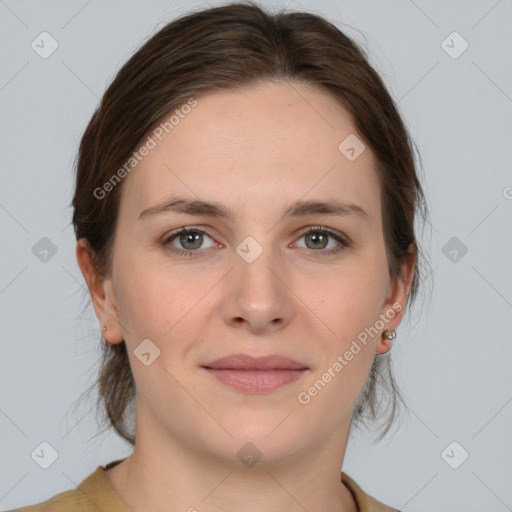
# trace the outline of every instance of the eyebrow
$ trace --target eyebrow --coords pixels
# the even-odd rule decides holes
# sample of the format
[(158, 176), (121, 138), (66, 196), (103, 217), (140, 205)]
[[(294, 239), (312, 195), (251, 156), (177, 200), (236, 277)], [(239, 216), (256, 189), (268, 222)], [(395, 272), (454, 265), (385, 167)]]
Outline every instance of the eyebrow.
[[(144, 220), (161, 213), (172, 212), (196, 216), (206, 216), (217, 217), (223, 219), (230, 219), (234, 217), (234, 213), (229, 207), (213, 201), (204, 201), (173, 196), (161, 203), (144, 210), (139, 215), (139, 219)], [(348, 203), (333, 199), (328, 201), (308, 200), (297, 200), (286, 208), (283, 213), (283, 218), (288, 217), (300, 217), (318, 214), (337, 216), (357, 216), (369, 221), (369, 216), (366, 211), (356, 204)]]

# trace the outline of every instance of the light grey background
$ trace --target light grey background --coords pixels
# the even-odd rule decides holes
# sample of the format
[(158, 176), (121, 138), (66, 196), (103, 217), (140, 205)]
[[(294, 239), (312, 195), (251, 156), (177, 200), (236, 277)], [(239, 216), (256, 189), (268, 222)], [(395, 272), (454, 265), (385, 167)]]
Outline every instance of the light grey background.
[[(366, 47), (397, 102), (423, 158), (425, 188), (430, 205), (432, 226), (421, 241), (431, 258), (433, 292), (419, 300), (412, 319), (399, 330), (393, 353), (395, 371), (409, 407), (394, 437), (373, 445), (369, 433), (355, 433), (342, 468), (369, 493), (403, 511), (512, 511), (512, 445), (510, 438), (512, 415), (511, 333), (512, 293), (512, 175), (510, 171), (512, 122), (512, 1), (311, 1), (264, 2), (262, 4), (314, 12), (325, 16)], [(100, 329), (91, 306), (82, 317), (84, 281), (75, 260), (75, 241), (70, 223), (74, 157), (82, 133), (100, 98), (121, 65), (146, 38), (179, 14), (206, 3), (177, 1), (0, 1), (0, 53), (1, 160), (0, 219), (2, 233), (0, 277), (1, 344), (0, 371), (0, 510), (7, 510), (46, 499), (77, 484), (101, 464), (129, 455), (131, 448), (111, 432), (94, 439), (97, 428), (88, 402), (77, 411), (71, 407), (96, 375)], [(30, 454), (45, 440), (58, 451), (58, 458), (47, 470), (37, 466)], [(51, 56), (44, 60), (30, 46), (46, 30), (60, 45)], [(43, 236), (51, 240), (58, 251), (44, 263), (31, 250)], [(456, 59), (444, 51), (459, 52), (464, 42), (456, 36), (444, 40), (455, 30), (470, 46)], [(463, 448), (470, 456), (455, 470), (444, 460), (459, 461)], [(466, 254), (447, 244), (455, 236), (468, 249)], [(442, 451), (455, 440), (460, 446), (444, 456)]]

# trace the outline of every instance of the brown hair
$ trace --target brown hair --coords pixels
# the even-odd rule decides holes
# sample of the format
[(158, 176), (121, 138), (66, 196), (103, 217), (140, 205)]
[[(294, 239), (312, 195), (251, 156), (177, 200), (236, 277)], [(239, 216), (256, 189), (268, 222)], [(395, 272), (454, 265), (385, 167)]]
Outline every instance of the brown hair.
[[(331, 95), (351, 113), (358, 133), (374, 153), (381, 185), (383, 227), (390, 277), (398, 279), (411, 242), (418, 246), (418, 259), (422, 254), (415, 238), (414, 224), (416, 214), (427, 215), (426, 203), (416, 172), (411, 141), (396, 106), (379, 76), (369, 63), (366, 55), (352, 40), (326, 19), (310, 13), (282, 11), (274, 14), (251, 2), (230, 4), (205, 10), (190, 12), (167, 24), (147, 41), (121, 68), (103, 96), (83, 135), (77, 156), (76, 188), (72, 204), (74, 209), (73, 222), (77, 239), (86, 238), (94, 252), (95, 269), (102, 275), (110, 275), (112, 248), (119, 207), (122, 180), (99, 200), (95, 191), (109, 181), (128, 160), (156, 122), (192, 97), (218, 90), (232, 90), (262, 82), (283, 81), (312, 84)], [(99, 399), (103, 404), (102, 419), (108, 429), (111, 425), (128, 443), (135, 444), (135, 430), (129, 427), (136, 391), (125, 343), (111, 344), (101, 338), (103, 353), (97, 382)], [(353, 424), (359, 423), (364, 416), (374, 420), (379, 416), (380, 401), (377, 392), (379, 387), (388, 394), (391, 401), (382, 437), (386, 434), (395, 417), (398, 400), (403, 401), (392, 374), (388, 353), (376, 355), (366, 384), (354, 409)], [(415, 299), (419, 285), (419, 258), (406, 307)]]

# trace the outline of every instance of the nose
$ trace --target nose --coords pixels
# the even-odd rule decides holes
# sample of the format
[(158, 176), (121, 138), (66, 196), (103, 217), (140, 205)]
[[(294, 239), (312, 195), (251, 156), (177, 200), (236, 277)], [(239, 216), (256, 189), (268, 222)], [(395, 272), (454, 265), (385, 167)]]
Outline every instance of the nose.
[(272, 250), (266, 248), (254, 261), (250, 262), (237, 254), (233, 258), (234, 267), (227, 277), (223, 306), (224, 321), (232, 327), (242, 328), (256, 334), (270, 333), (284, 328), (291, 320), (294, 314), (293, 302), (293, 293), (287, 285), (287, 276), (283, 265), (279, 265)]

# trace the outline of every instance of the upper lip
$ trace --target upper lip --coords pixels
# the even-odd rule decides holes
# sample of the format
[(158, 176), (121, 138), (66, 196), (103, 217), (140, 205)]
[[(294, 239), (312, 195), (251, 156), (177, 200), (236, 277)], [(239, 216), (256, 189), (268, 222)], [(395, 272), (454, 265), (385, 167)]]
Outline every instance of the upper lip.
[(277, 354), (265, 356), (255, 357), (245, 354), (234, 354), (229, 356), (223, 357), (203, 365), (202, 366), (206, 368), (219, 369), (254, 370), (292, 370), (307, 369), (307, 366), (294, 360)]

